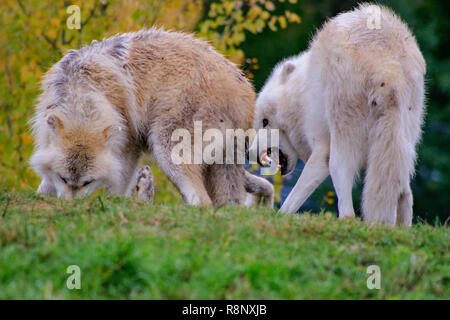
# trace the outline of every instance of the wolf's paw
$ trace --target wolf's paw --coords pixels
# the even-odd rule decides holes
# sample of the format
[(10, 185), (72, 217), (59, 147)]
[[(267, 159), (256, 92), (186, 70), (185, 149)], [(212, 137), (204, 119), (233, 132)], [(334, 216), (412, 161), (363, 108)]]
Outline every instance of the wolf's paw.
[(342, 219), (355, 218), (355, 213), (353, 212), (349, 212), (347, 213), (339, 213), (339, 219)]
[(47, 180), (44, 179), (39, 186), (37, 190), (37, 193), (45, 196), (53, 196), (57, 194), (57, 192), (55, 186)]
[(139, 169), (137, 177), (136, 190), (136, 194), (138, 199), (146, 201), (150, 203), (154, 202), (153, 201), (154, 195), (154, 180), (152, 172), (149, 166), (145, 166), (145, 167)]

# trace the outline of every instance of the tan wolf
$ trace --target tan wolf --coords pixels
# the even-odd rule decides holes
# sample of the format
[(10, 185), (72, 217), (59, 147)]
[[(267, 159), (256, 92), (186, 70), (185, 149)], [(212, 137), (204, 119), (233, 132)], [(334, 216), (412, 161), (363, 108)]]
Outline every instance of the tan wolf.
[[(279, 155), (283, 175), (292, 172), (299, 157), (306, 163), (299, 179), (280, 209), (284, 213), (295, 212), (330, 173), (337, 194), (339, 217), (355, 217), (352, 199), (352, 189), (355, 178), (361, 168), (366, 168), (362, 204), (363, 218), (370, 222), (391, 225), (411, 225), (413, 200), (409, 181), (413, 174), (416, 156), (415, 148), (420, 138), (424, 112), (424, 84), (425, 62), (414, 37), (406, 25), (390, 9), (380, 6), (363, 4), (352, 11), (343, 13), (326, 22), (313, 39), (308, 50), (277, 65), (257, 98), (254, 128), (279, 128)], [(251, 151), (259, 147), (255, 138)], [(257, 150), (259, 157), (267, 150)]]
[(122, 34), (69, 52), (45, 74), (36, 112), (32, 120), (35, 139), (35, 150), (29, 163), (42, 178), (38, 193), (66, 198), (87, 195), (103, 185), (109, 193), (129, 195), (136, 179), (138, 160), (143, 152), (152, 153), (158, 165), (179, 190), (185, 202), (192, 205), (212, 205), (219, 206), (230, 203), (243, 203), (247, 191), (266, 196), (268, 206), (273, 202), (273, 187), (267, 180), (249, 174), (241, 164), (174, 164), (171, 160), (171, 150), (174, 144), (170, 136), (176, 128), (184, 128), (192, 132), (194, 121), (202, 121), (204, 128), (214, 128), (223, 131), (228, 128), (246, 130), (251, 127), (253, 119), (255, 94), (252, 86), (240, 70), (205, 42), (197, 40), (193, 36), (154, 28), (133, 33)]

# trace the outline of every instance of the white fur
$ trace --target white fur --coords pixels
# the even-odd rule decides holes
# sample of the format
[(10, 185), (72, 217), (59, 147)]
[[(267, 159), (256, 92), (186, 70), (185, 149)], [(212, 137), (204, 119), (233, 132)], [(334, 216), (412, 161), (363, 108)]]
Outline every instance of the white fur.
[[(366, 168), (366, 172), (362, 206), (364, 218), (368, 221), (393, 225), (397, 224), (410, 225), (412, 218), (412, 196), (409, 184), (413, 173), (416, 155), (415, 147), (420, 137), (424, 111), (424, 84), (425, 64), (414, 37), (403, 22), (389, 9), (380, 6), (380, 29), (367, 28), (367, 20), (372, 12), (369, 5), (364, 4), (352, 11), (341, 14), (327, 22), (316, 35), (307, 51), (278, 65), (258, 96), (255, 121), (255, 128), (261, 128), (263, 118), (269, 121), (268, 128), (280, 128), (280, 148), (288, 158), (288, 172), (292, 171), (299, 157), (305, 162), (305, 167), (299, 179), (279, 211), (286, 213), (297, 211), (303, 203), (330, 173), (338, 199), (339, 217), (353, 217), (352, 185), (361, 168)], [(256, 138), (251, 148), (257, 148)], [(266, 150), (258, 150), (260, 155)]]

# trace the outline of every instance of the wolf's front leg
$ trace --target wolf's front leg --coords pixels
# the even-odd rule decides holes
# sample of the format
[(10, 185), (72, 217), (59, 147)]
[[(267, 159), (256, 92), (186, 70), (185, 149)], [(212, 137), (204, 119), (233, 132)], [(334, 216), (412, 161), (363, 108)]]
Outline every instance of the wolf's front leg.
[(329, 175), (328, 160), (329, 151), (327, 146), (325, 147), (318, 147), (313, 151), (304, 168), (298, 180), (285, 201), (279, 211), (282, 213), (295, 213), (301, 206), (304, 202), (324, 180)]
[(203, 181), (202, 170), (200, 166), (190, 165), (188, 169), (184, 169), (189, 166), (176, 166), (169, 162), (158, 161), (158, 156), (155, 154), (159, 167), (166, 175), (179, 191), (184, 201), (187, 205), (206, 206), (212, 206), (212, 201), (208, 194)]
[(116, 172), (112, 172), (104, 183), (106, 192), (110, 194), (122, 195), (127, 197), (131, 196), (133, 189), (136, 184), (136, 180), (138, 172), (138, 162), (140, 154), (136, 152), (136, 153), (131, 152), (126, 154), (122, 154), (120, 157), (122, 160), (122, 167)]
[(170, 144), (162, 138), (171, 136), (172, 132), (166, 127), (157, 126), (154, 129), (155, 134), (149, 137), (152, 143), (153, 154), (158, 166), (175, 186), (182, 196), (185, 203), (189, 205), (208, 206), (212, 206), (212, 201), (205, 187), (203, 173), (202, 165), (188, 164), (176, 164), (172, 157), (172, 150)]
[(40, 194), (48, 196), (55, 196), (57, 192), (56, 189), (56, 188), (52, 181), (48, 178), (43, 178), (37, 190), (37, 193)]

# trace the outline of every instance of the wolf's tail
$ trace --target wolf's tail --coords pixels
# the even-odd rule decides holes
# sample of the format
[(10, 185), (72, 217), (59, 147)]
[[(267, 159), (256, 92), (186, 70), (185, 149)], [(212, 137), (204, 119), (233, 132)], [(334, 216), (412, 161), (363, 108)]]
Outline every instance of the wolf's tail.
[[(382, 223), (393, 226), (398, 221), (410, 226), (412, 215), (412, 201), (409, 184), (412, 175), (414, 171), (415, 157), (415, 141), (411, 141), (411, 136), (419, 136), (411, 133), (421, 119), (416, 119), (415, 112), (411, 112), (410, 104), (412, 100), (408, 95), (407, 85), (397, 78), (392, 81), (379, 81), (369, 96), (369, 102), (371, 125), (369, 129), (368, 143), (369, 147), (365, 180), (363, 194), (362, 208), (364, 220), (374, 223)], [(399, 214), (403, 216), (406, 209), (408, 217), (397, 217), (398, 208), (401, 208)], [(406, 208), (404, 203), (405, 195), (411, 198), (406, 205), (411, 208)], [(413, 106), (419, 108), (423, 106)]]

